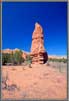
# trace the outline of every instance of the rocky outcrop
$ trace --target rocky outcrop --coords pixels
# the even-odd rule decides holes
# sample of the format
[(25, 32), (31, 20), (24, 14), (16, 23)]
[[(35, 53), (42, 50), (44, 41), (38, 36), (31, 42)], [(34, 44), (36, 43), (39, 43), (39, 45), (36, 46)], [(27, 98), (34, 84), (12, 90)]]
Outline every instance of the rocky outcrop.
[(35, 26), (34, 33), (33, 31), (32, 39), (31, 52), (32, 59), (32, 63), (38, 63), (42, 64), (46, 62), (48, 60), (48, 56), (46, 51), (45, 50), (44, 45), (44, 41), (43, 37), (44, 39), (43, 34), (43, 30), (40, 24), (36, 23)]

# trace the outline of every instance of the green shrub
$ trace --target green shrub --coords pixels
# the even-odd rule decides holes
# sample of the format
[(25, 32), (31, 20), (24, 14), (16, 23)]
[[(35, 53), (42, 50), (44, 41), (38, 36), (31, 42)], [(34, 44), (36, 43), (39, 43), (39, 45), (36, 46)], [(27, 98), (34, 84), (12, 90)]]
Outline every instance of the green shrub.
[(27, 54), (26, 58), (25, 62), (26, 60), (26, 63), (31, 64), (32, 63), (32, 59), (29, 54), (28, 56)]
[(13, 52), (10, 54), (6, 53), (2, 53), (2, 64), (5, 65), (7, 64), (5, 63), (9, 63), (16, 64), (14, 63), (18, 64), (22, 64), (20, 63), (24, 62), (24, 58), (22, 56), (22, 51), (20, 50), (21, 51), (16, 51), (14, 54)]
[(22, 64), (20, 63), (24, 62), (24, 58), (22, 56), (22, 51), (20, 50), (21, 51), (16, 51), (13, 55), (13, 57), (14, 63), (18, 64)]
[(7, 63), (11, 63), (11, 55), (7, 53), (3, 53), (2, 56), (2, 64), (5, 65)]

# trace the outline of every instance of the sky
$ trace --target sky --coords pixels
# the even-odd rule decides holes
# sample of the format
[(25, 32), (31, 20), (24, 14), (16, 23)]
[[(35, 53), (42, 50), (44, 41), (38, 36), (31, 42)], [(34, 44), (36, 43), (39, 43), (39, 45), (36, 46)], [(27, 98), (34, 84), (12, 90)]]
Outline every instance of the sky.
[(2, 49), (10, 48), (11, 49), (18, 48), (23, 50), (26, 51), (30, 52), (32, 39), (32, 34), (34, 30), (35, 26), (36, 21), (37, 22), (42, 26), (44, 33), (44, 46), (48, 54), (53, 55), (67, 55), (67, 3), (65, 2), (3, 2), (2, 7)]

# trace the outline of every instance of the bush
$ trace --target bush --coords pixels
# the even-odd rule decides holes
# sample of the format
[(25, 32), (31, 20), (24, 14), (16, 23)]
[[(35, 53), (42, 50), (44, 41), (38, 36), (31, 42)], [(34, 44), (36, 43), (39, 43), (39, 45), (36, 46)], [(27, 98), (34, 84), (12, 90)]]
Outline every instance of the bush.
[(6, 65), (6, 63), (18, 64), (22, 64), (20, 63), (24, 62), (24, 58), (22, 56), (22, 51), (20, 50), (21, 51), (17, 51), (14, 53), (12, 52), (11, 54), (5, 53), (2, 54), (2, 64), (5, 65)]
[(22, 51), (20, 50), (21, 51), (17, 51), (13, 54), (13, 58), (14, 64), (22, 64), (20, 63), (24, 62), (24, 58), (22, 56)]
[(2, 64), (5, 65), (7, 63), (11, 63), (11, 55), (7, 53), (3, 53), (2, 56)]
[(26, 58), (26, 62), (29, 64), (33, 63), (32, 62), (32, 59), (29, 54), (28, 56), (27, 54)]

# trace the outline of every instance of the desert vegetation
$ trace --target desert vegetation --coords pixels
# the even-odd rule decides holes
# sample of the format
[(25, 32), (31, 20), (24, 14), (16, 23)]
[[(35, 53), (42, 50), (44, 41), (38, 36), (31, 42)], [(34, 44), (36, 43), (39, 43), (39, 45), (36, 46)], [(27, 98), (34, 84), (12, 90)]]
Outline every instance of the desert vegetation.
[(56, 62), (60, 62), (67, 63), (67, 58), (66, 60), (63, 56), (63, 58), (58, 58), (60, 59), (54, 58), (49, 58), (48, 61)]
[(10, 55), (10, 53), (2, 53), (2, 65), (21, 65), (23, 63), (27, 64), (31, 64), (32, 62), (32, 57), (31, 59), (30, 55), (27, 55), (25, 60), (22, 56), (22, 51), (20, 50), (21, 51), (16, 51), (14, 54), (13, 51)]
[[(16, 64), (17, 65), (21, 65), (22, 63), (31, 64), (32, 63), (32, 59), (30, 55), (27, 55), (25, 60), (22, 56), (22, 51), (20, 50), (21, 51), (17, 51), (14, 53), (12, 52), (11, 54), (7, 53), (2, 53), (2, 65), (7, 65), (5, 64), (12, 65), (10, 64), (15, 65)], [(58, 62), (62, 63), (60, 62), (67, 63), (67, 59), (65, 58), (58, 58), (60, 59), (54, 58), (48, 58), (48, 62)]]
[(23, 61), (24, 63), (24, 58), (22, 56), (22, 51), (20, 50), (21, 51), (17, 51), (14, 53), (12, 52), (11, 54), (7, 53), (2, 53), (2, 63), (3, 65), (10, 64), (14, 65), (14, 64), (18, 65), (19, 64), (20, 65)]

